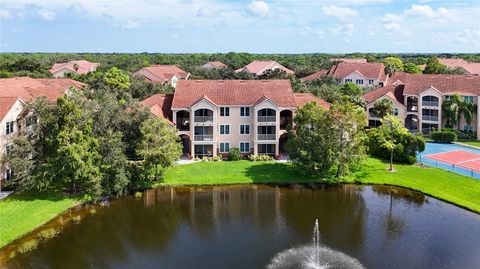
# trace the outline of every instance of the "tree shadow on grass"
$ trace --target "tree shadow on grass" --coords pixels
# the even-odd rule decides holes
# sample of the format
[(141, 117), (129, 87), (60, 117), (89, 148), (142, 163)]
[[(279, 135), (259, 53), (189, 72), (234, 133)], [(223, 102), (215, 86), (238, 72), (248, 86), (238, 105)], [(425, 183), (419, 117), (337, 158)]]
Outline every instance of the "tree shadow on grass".
[(79, 199), (79, 195), (68, 194), (56, 189), (48, 189), (43, 191), (34, 190), (30, 190), (21, 192), (16, 192), (8, 196), (4, 201), (28, 201), (41, 200), (56, 201), (60, 201), (68, 198), (75, 199)]
[(283, 184), (323, 182), (328, 178), (325, 177), (308, 175), (301, 170), (290, 163), (275, 163), (267, 162), (264, 163), (253, 165), (246, 168), (245, 174), (251, 179), (253, 183), (274, 183)]

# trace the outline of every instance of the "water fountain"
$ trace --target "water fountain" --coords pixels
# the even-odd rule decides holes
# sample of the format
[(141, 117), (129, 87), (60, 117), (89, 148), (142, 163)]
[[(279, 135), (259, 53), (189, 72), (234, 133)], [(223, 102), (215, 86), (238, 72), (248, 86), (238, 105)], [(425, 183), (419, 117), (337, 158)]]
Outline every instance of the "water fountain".
[(325, 246), (321, 245), (318, 219), (316, 219), (313, 231), (313, 244), (300, 246), (283, 251), (275, 256), (267, 267), (269, 269), (288, 269), (292, 268), (317, 269), (331, 268), (360, 269), (365, 268), (359, 261), (341, 252), (329, 248)]

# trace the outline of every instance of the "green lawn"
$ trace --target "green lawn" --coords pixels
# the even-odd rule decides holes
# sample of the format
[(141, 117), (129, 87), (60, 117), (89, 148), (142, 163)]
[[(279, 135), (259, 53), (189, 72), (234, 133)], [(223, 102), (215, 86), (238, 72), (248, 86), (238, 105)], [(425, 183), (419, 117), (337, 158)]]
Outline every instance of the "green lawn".
[(460, 143), (469, 145), (475, 147), (479, 147), (480, 149), (480, 141), (478, 140), (467, 140), (459, 139), (458, 142)]
[[(429, 195), (461, 206), (480, 213), (480, 181), (454, 173), (435, 168), (423, 168), (413, 165), (395, 165), (396, 172), (392, 173), (386, 170), (388, 164), (378, 159), (368, 158), (361, 169), (354, 174), (340, 181), (344, 183), (379, 184), (393, 185), (413, 189)], [(226, 162), (201, 162), (193, 164), (174, 166), (166, 172), (164, 182), (160, 185), (173, 185), (182, 184), (187, 185), (220, 184), (263, 183), (294, 183), (332, 181), (332, 179), (323, 179), (316, 177), (308, 177), (304, 176), (290, 164), (269, 162), (265, 163), (248, 161)]]
[(3, 200), (0, 201), (0, 248), (11, 242), (21, 236), (31, 231), (55, 217), (69, 208), (79, 203), (79, 200), (72, 198), (68, 198), (61, 194), (50, 192), (35, 192), (31, 191), (26, 193), (12, 195)]

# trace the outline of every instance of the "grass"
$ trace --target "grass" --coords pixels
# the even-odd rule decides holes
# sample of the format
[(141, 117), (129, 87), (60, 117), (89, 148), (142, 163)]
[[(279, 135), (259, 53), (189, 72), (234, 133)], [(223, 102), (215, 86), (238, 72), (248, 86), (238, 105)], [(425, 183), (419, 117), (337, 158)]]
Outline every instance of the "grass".
[(73, 197), (67, 197), (61, 194), (49, 191), (45, 192), (37, 192), (32, 191), (20, 194), (14, 194), (0, 201), (0, 248), (6, 245), (16, 239), (40, 226), (66, 210), (78, 204), (80, 201)]
[[(374, 158), (368, 158), (360, 170), (349, 176), (340, 180), (339, 183), (379, 184), (399, 186), (419, 191), (423, 193), (480, 213), (480, 181), (461, 175), (436, 168), (427, 168), (414, 165), (404, 165), (398, 164), (394, 165), (396, 172), (390, 172), (386, 171), (388, 164), (381, 160)], [(330, 183), (335, 180), (331, 178), (322, 178), (303, 175), (289, 163), (237, 161), (239, 162), (202, 162), (186, 165), (178, 165), (167, 170), (164, 181), (159, 185), (190, 185), (223, 184), (264, 183), (292, 183), (325, 182)]]
[(480, 141), (478, 140), (471, 140), (463, 139), (459, 139), (457, 142), (464, 144), (465, 144), (475, 147), (479, 147), (480, 149)]

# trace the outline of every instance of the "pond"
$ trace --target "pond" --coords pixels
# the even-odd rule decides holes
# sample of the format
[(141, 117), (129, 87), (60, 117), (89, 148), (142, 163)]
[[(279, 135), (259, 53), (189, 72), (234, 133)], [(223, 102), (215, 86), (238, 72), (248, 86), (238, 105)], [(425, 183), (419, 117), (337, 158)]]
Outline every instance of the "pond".
[(460, 208), (409, 190), (382, 186), (361, 186), (351, 185), (306, 187), (302, 186), (280, 187), (257, 185), (246, 186), (165, 188), (145, 191), (140, 199), (132, 196), (117, 199), (104, 206), (97, 206), (94, 214), (86, 214), (78, 224), (68, 223), (58, 237), (41, 242), (36, 250), (16, 257), (6, 264), (7, 268), (240, 268), (291, 268), (281, 259), (302, 251), (304, 245), (311, 246), (315, 220), (318, 219), (318, 236), (322, 248), (356, 260), (367, 268), (478, 268), (480, 261), (480, 216)]

